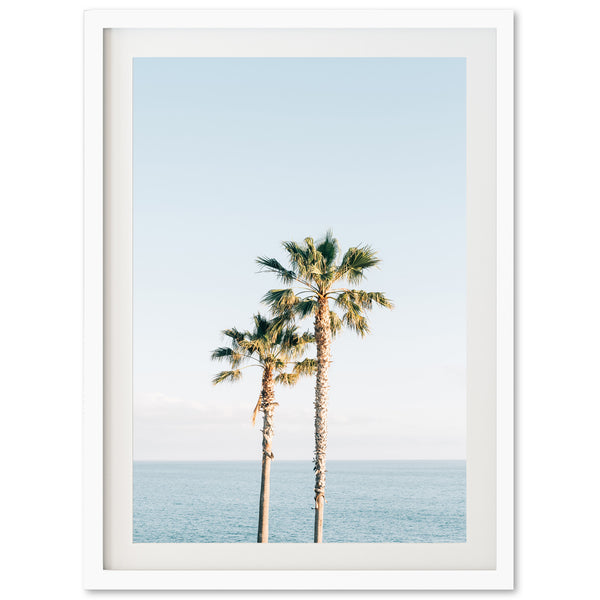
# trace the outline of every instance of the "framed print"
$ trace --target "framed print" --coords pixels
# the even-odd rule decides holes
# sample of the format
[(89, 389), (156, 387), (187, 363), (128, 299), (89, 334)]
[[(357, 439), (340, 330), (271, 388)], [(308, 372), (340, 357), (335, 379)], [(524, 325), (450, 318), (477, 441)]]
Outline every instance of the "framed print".
[(85, 584), (88, 589), (513, 589), (513, 384), (512, 11), (300, 10), (159, 11), (87, 11), (85, 18)]

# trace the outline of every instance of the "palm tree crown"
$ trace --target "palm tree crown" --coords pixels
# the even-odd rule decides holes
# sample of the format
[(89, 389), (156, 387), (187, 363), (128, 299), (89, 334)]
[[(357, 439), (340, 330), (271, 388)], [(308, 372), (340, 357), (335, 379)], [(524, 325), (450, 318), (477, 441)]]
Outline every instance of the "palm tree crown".
[(283, 283), (300, 288), (271, 289), (262, 300), (278, 315), (292, 314), (301, 317), (317, 315), (319, 300), (333, 300), (335, 307), (341, 311), (341, 316), (330, 309), (330, 329), (334, 336), (344, 325), (363, 336), (370, 332), (365, 312), (377, 305), (387, 308), (393, 308), (393, 303), (381, 292), (368, 292), (341, 286), (345, 280), (351, 285), (359, 283), (363, 280), (367, 269), (377, 266), (381, 262), (375, 251), (368, 245), (349, 248), (339, 261), (340, 245), (329, 230), (324, 238), (316, 244), (312, 238), (306, 238), (302, 245), (292, 241), (283, 242), (283, 247), (287, 251), (290, 267), (286, 268), (274, 258), (259, 257), (257, 261), (262, 271), (274, 273)]
[[(218, 361), (227, 361), (232, 369), (218, 372), (212, 380), (215, 385), (225, 381), (236, 381), (242, 378), (242, 369), (255, 366), (271, 371), (274, 376), (274, 382), (286, 385), (294, 385), (301, 376), (313, 373), (315, 368), (315, 360), (309, 358), (298, 361), (309, 344), (314, 342), (314, 336), (308, 332), (298, 333), (298, 327), (284, 317), (269, 319), (259, 313), (254, 316), (254, 330), (241, 331), (234, 327), (221, 332), (230, 340), (229, 345), (220, 347), (212, 351), (211, 358)], [(286, 371), (292, 365), (292, 371)]]

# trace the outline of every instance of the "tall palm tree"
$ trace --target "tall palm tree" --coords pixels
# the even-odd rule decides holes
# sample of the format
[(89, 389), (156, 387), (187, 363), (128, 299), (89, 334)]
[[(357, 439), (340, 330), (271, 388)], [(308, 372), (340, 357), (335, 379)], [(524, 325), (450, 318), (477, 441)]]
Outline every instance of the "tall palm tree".
[[(289, 268), (285, 267), (275, 258), (259, 257), (257, 261), (263, 271), (274, 273), (289, 288), (269, 290), (263, 299), (275, 314), (304, 317), (314, 316), (314, 330), (317, 349), (317, 362), (315, 396), (315, 453), (314, 460), (315, 482), (315, 512), (314, 543), (321, 543), (323, 536), (323, 517), (325, 498), (328, 397), (329, 387), (328, 374), (331, 361), (331, 348), (332, 338), (344, 325), (363, 337), (370, 331), (365, 313), (375, 305), (393, 309), (393, 303), (381, 292), (368, 292), (343, 286), (344, 282), (354, 286), (364, 278), (366, 270), (379, 264), (380, 260), (374, 250), (368, 245), (349, 248), (340, 259), (339, 243), (330, 230), (324, 238), (317, 242), (308, 237), (300, 244), (292, 241), (282, 242), (288, 256)], [(331, 309), (330, 302), (341, 311), (341, 316)]]
[(242, 369), (254, 366), (262, 369), (262, 379), (260, 395), (252, 416), (253, 426), (259, 410), (263, 412), (261, 490), (260, 495), (257, 543), (268, 543), (270, 483), (270, 467), (274, 456), (272, 450), (274, 411), (278, 405), (275, 401), (275, 384), (294, 385), (301, 376), (313, 374), (316, 369), (316, 360), (308, 358), (299, 361), (309, 343), (314, 343), (314, 336), (308, 332), (298, 333), (298, 328), (287, 318), (268, 319), (257, 313), (254, 317), (254, 327), (252, 331), (241, 331), (235, 328), (224, 330), (223, 334), (229, 339), (229, 345), (217, 348), (212, 353), (211, 358), (215, 360), (226, 360), (232, 369), (219, 372), (213, 379), (213, 385), (226, 381), (234, 382), (242, 378)]

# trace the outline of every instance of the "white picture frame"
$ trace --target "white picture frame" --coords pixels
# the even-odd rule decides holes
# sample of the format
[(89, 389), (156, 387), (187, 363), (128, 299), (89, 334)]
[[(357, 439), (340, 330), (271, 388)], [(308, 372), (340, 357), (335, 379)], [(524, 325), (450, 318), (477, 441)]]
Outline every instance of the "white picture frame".
[[(85, 12), (85, 182), (84, 447), (84, 580), (86, 589), (408, 589), (513, 589), (513, 120), (513, 13), (507, 10), (414, 11), (410, 10), (191, 10), (97, 11)], [(107, 210), (107, 197), (120, 174), (111, 169), (111, 131), (107, 131), (105, 94), (113, 85), (105, 60), (110, 29), (145, 32), (145, 46), (153, 48), (152, 34), (157, 31), (188, 32), (195, 29), (236, 32), (247, 30), (409, 30), (443, 36), (445, 31), (492, 31), (495, 39), (495, 114), (483, 118), (494, 118), (493, 143), (495, 162), (481, 175), (494, 192), (495, 251), (484, 259), (493, 262), (495, 296), (487, 303), (493, 310), (495, 338), (486, 341), (494, 346), (494, 381), (486, 380), (495, 387), (492, 411), (495, 439), (492, 443), (495, 475), (493, 504), (495, 536), (492, 540), (495, 568), (435, 568), (435, 561), (416, 568), (355, 568), (255, 570), (251, 568), (227, 568), (228, 547), (221, 549), (223, 560), (219, 568), (191, 568), (183, 561), (181, 567), (160, 563), (160, 555), (147, 555), (147, 566), (107, 568), (111, 547), (110, 519), (126, 518), (130, 509), (113, 488), (120, 475), (114, 471), (113, 452), (128, 456), (108, 432), (117, 434), (116, 429), (127, 429), (127, 422), (113, 421), (106, 414), (113, 379), (117, 377), (113, 361), (127, 362), (127, 345), (124, 355), (116, 358), (106, 355), (109, 348), (106, 316), (114, 300), (109, 287), (115, 264), (107, 259), (106, 235), (111, 226), (128, 227), (118, 214)], [(323, 545), (319, 550), (323, 559), (337, 552), (339, 561), (350, 550)], [(468, 451), (485, 442), (472, 437)], [(475, 238), (468, 251), (479, 248)], [(121, 283), (127, 281), (127, 272), (122, 273)], [(122, 509), (125, 517), (112, 515)], [(177, 52), (186, 52), (185, 42)], [(128, 186), (126, 178), (118, 184)], [(125, 143), (124, 153), (130, 152)]]

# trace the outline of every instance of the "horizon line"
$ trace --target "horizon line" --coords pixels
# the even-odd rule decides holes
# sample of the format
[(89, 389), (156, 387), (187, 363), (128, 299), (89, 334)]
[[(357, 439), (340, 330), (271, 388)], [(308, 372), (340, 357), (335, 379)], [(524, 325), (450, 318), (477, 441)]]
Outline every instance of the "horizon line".
[[(377, 461), (381, 462), (420, 461), (466, 461), (466, 458), (385, 458), (381, 459), (377, 458), (361, 459), (344, 459), (335, 458), (326, 460), (329, 462), (370, 462)], [(135, 459), (134, 457), (133, 462), (259, 462), (262, 458), (250, 459)], [(313, 462), (313, 459), (277, 459), (272, 462)]]

